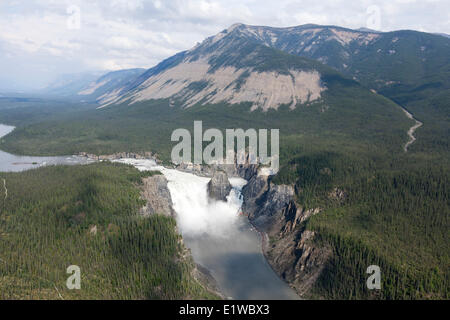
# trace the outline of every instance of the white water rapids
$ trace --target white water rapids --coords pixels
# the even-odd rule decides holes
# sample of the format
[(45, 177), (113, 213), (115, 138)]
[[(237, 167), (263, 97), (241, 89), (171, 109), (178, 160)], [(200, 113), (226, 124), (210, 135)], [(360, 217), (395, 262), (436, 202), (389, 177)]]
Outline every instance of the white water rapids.
[(208, 200), (207, 185), (210, 179), (156, 165), (153, 160), (120, 159), (116, 162), (131, 164), (140, 170), (157, 170), (163, 173), (168, 181), (168, 186), (172, 199), (178, 226), (182, 234), (186, 246), (191, 250), (194, 260), (199, 264), (208, 269), (216, 280), (222, 293), (229, 298), (238, 299), (299, 299), (294, 291), (274, 273), (262, 253), (261, 238), (258, 232), (251, 226), (246, 217), (239, 215), (242, 202), (241, 189), (246, 184), (245, 180), (238, 178), (230, 178), (233, 188), (226, 202)]

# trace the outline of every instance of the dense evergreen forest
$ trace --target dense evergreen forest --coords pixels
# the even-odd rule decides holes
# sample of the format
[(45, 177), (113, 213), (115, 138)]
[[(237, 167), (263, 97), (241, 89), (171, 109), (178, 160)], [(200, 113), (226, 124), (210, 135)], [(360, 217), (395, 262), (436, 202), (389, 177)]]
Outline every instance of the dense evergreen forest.
[[(148, 172), (142, 173), (130, 166), (115, 164), (100, 163), (84, 166), (58, 166), (41, 168), (20, 173), (0, 173), (2, 192), (0, 199), (0, 299), (157, 299), (214, 298), (191, 275), (193, 263), (182, 244), (181, 237), (176, 230), (176, 221), (171, 217), (156, 215), (146, 218), (139, 215), (138, 211), (144, 204), (140, 197), (139, 186), (143, 177), (158, 173)], [(81, 268), (81, 290), (69, 290), (66, 286), (66, 281), (70, 275), (65, 272), (71, 264)], [(7, 198), (3, 197), (3, 178), (8, 191)]]
[[(295, 185), (297, 202), (308, 208), (323, 208), (322, 212), (311, 218), (303, 228), (316, 231), (318, 235), (315, 240), (318, 246), (330, 246), (333, 253), (312, 292), (312, 296), (336, 299), (448, 299), (450, 295), (450, 260), (449, 233), (450, 195), (449, 191), (450, 171), (448, 160), (424, 160), (417, 154), (382, 155), (373, 150), (369, 153), (360, 152), (356, 154), (339, 151), (320, 151), (316, 148), (305, 148), (300, 156), (296, 155), (284, 165), (280, 173), (273, 181)], [(382, 277), (382, 291), (369, 291), (366, 286), (366, 268), (371, 265), (380, 265)]]
[[(100, 110), (72, 110), (67, 114), (49, 111), (53, 116), (38, 118), (29, 123), (19, 111), (32, 109), (32, 103), (1, 111), (0, 120), (18, 126), (15, 132), (0, 141), (1, 148), (14, 153), (39, 155), (68, 154), (84, 151), (100, 154), (108, 154), (119, 151), (156, 151), (162, 160), (168, 161), (173, 144), (169, 141), (172, 130), (176, 128), (192, 129), (193, 120), (203, 120), (204, 128), (280, 128), (281, 170), (272, 182), (295, 185), (296, 201), (302, 206), (309, 208), (319, 207), (324, 209), (306, 223), (306, 228), (317, 232), (316, 244), (330, 246), (333, 254), (312, 292), (313, 297), (340, 299), (448, 299), (450, 294), (449, 269), (449, 189), (450, 169), (448, 145), (448, 106), (444, 98), (426, 102), (427, 116), (419, 113), (418, 119), (425, 124), (415, 134), (417, 141), (404, 153), (403, 146), (408, 141), (407, 130), (414, 124), (395, 103), (380, 96), (355, 90), (350, 86), (344, 86), (333, 96), (326, 96), (326, 100), (290, 111), (286, 105), (277, 110), (249, 112), (250, 105), (215, 105), (197, 106), (184, 110), (170, 109), (167, 99), (125, 106), (114, 106)], [(95, 279), (114, 287), (111, 283), (115, 277), (141, 277), (141, 269), (148, 261), (141, 261), (132, 271), (125, 267), (129, 261), (120, 260), (113, 242), (95, 238), (102, 250), (105, 268), (118, 261), (122, 273), (118, 276), (111, 270), (112, 277), (90, 279), (93, 290), (106, 294), (109, 290), (101, 290)], [(177, 279), (188, 267), (181, 267), (170, 273), (169, 289), (158, 297), (180, 297), (188, 292), (191, 297), (201, 295), (201, 289), (191, 282)], [(365, 285), (367, 265), (380, 265), (382, 273), (382, 291), (368, 291)], [(8, 203), (11, 212), (9, 220), (21, 218), (29, 200), (25, 198)], [(71, 207), (70, 203), (80, 201), (76, 196), (83, 193), (67, 186), (63, 196), (74, 195), (66, 201), (72, 213), (85, 211)], [(66, 277), (63, 260), (50, 278), (61, 288)], [(32, 184), (25, 178), (54, 168), (17, 175), (11, 174), (5, 175), (14, 191), (14, 177), (25, 179), (22, 185)], [(70, 219), (65, 222), (80, 233), (87, 234), (89, 226), (100, 223), (96, 220), (77, 225)], [(45, 207), (49, 195), (43, 187), (33, 203)], [(131, 216), (130, 197), (125, 201), (122, 193), (113, 204), (127, 207)], [(147, 297), (155, 294), (142, 288), (125, 297)], [(62, 174), (52, 182), (60, 184), (73, 179)], [(90, 248), (85, 242), (74, 244), (70, 243), (70, 248)], [(140, 240), (122, 234), (123, 243)], [(33, 244), (28, 250), (38, 252), (43, 245)], [(170, 219), (157, 217), (163, 225), (173, 223)], [(45, 219), (49, 219), (48, 211), (42, 208)], [(94, 175), (98, 167), (88, 167)], [(46, 284), (48, 290), (54, 294), (51, 284)], [(158, 281), (148, 280), (151, 288)], [(91, 236), (86, 236), (83, 241), (93, 241)], [(19, 255), (14, 259), (21, 261), (25, 255)], [(340, 197), (331, 196), (337, 189)], [(35, 234), (32, 229), (20, 232)], [(22, 214), (12, 216), (13, 209)], [(54, 242), (44, 237), (43, 243)], [(110, 235), (106, 224), (105, 234)], [(113, 297), (123, 297), (121, 292)], [(110, 218), (118, 219), (114, 213)], [(132, 230), (142, 230), (134, 226)]]

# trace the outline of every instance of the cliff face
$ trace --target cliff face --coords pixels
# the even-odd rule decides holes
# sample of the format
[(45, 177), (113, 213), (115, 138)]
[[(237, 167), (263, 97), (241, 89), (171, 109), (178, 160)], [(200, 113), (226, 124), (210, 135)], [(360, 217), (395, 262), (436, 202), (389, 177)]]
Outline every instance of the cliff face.
[(216, 200), (222, 201), (226, 201), (229, 194), (232, 188), (232, 187), (228, 179), (226, 172), (222, 171), (216, 171), (207, 186), (208, 192), (209, 197)]
[(155, 175), (143, 179), (143, 189), (141, 194), (143, 199), (147, 200), (147, 204), (141, 209), (141, 215), (148, 216), (154, 214), (161, 214), (169, 216), (175, 216), (175, 213), (172, 207), (172, 201), (171, 197), (170, 192), (167, 185), (167, 179), (162, 175)]
[(192, 173), (199, 176), (208, 177), (212, 177), (216, 171), (222, 171), (226, 173), (228, 177), (240, 177), (248, 181), (255, 175), (256, 175), (258, 170), (258, 166), (254, 164), (249, 164), (249, 156), (246, 152), (245, 159), (245, 163), (239, 164), (235, 154), (234, 164), (225, 164), (207, 165), (203, 165), (188, 163), (182, 163), (175, 168), (180, 171)]
[(270, 177), (262, 175), (253, 175), (242, 191), (244, 197), (243, 212), (247, 214), (250, 220), (258, 230), (264, 234), (264, 254), (274, 270), (277, 274), (295, 288), (299, 295), (303, 296), (307, 294), (321, 273), (327, 260), (331, 253), (330, 249), (326, 247), (317, 247), (312, 241), (315, 235), (313, 231), (305, 230), (303, 222), (310, 218), (311, 216), (320, 212), (320, 208), (306, 210), (297, 204), (294, 199), (294, 187), (285, 185), (276, 185), (270, 182)]
[[(142, 215), (147, 217), (156, 214), (161, 214), (173, 217), (175, 218), (176, 213), (175, 213), (170, 192), (168, 188), (168, 182), (165, 176), (161, 174), (148, 177), (143, 179), (143, 184), (141, 194), (142, 199), (146, 200), (146, 205), (142, 208), (140, 212)], [(196, 264), (192, 257), (190, 249), (185, 246), (182, 238), (180, 238), (181, 252), (181, 259), (185, 260), (192, 266), (191, 275), (213, 296), (224, 299), (224, 297), (219, 288), (216, 281), (207, 269), (198, 264)]]

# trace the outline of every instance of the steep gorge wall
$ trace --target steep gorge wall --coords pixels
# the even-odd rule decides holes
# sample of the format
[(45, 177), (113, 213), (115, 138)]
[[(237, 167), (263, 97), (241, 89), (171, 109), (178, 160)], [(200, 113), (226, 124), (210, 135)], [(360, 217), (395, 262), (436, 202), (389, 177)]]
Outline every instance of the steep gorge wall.
[(294, 199), (294, 187), (286, 185), (276, 185), (271, 182), (269, 176), (254, 174), (242, 191), (244, 197), (243, 212), (248, 215), (250, 221), (264, 236), (263, 248), (265, 256), (275, 272), (295, 289), (300, 296), (306, 296), (320, 275), (331, 253), (331, 249), (326, 247), (319, 247), (313, 243), (315, 233), (305, 229), (303, 223), (313, 215), (321, 212), (319, 208), (306, 210), (296, 203)]
[[(173, 207), (172, 199), (168, 185), (168, 180), (164, 175), (160, 174), (144, 178), (141, 190), (141, 198), (145, 200), (146, 202), (145, 206), (140, 210), (140, 214), (146, 217), (156, 214), (160, 214), (176, 218), (176, 213)], [(192, 257), (190, 249), (186, 248), (181, 237), (180, 244), (182, 248), (181, 255), (182, 259), (192, 265), (191, 276), (198, 282), (208, 291), (214, 296), (220, 298), (224, 298), (216, 281), (209, 271), (202, 266), (196, 263)]]

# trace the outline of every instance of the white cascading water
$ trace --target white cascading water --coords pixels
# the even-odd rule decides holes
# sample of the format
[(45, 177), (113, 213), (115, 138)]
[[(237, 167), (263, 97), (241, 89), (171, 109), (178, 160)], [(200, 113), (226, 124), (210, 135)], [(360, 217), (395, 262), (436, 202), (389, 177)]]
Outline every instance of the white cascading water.
[(122, 159), (117, 162), (131, 164), (140, 170), (157, 170), (163, 173), (168, 181), (168, 187), (171, 194), (174, 209), (177, 214), (177, 220), (178, 226), (183, 235), (189, 237), (201, 236), (206, 234), (210, 236), (219, 237), (229, 237), (234, 229), (239, 217), (239, 212), (242, 205), (241, 189), (246, 183), (245, 179), (235, 178), (229, 179), (233, 187), (227, 202), (219, 201), (214, 201), (208, 198), (207, 191), (207, 185), (210, 179), (172, 169), (168, 169), (161, 166), (157, 166), (153, 160)]
[(230, 178), (233, 188), (226, 202), (208, 200), (207, 185), (210, 179), (172, 169), (168, 169), (158, 165), (152, 160), (121, 159), (116, 162), (131, 164), (141, 171), (150, 170), (163, 172), (168, 181), (168, 186), (176, 214), (177, 224), (182, 234), (185, 244), (191, 251), (195, 261), (208, 269), (216, 280), (222, 293), (226, 294), (227, 298), (242, 299), (298, 299), (297, 295), (280, 279), (276, 275), (270, 267), (262, 254), (260, 235), (251, 226), (247, 219), (239, 214), (242, 203), (242, 197), (240, 191), (247, 182), (242, 178)]
[(238, 188), (245, 184), (245, 180), (239, 179), (231, 179), (235, 181), (230, 181), (234, 187), (227, 198), (227, 202), (219, 201), (215, 201), (208, 199), (207, 190), (207, 185), (210, 178), (199, 177), (194, 175), (173, 170), (169, 170), (164, 172), (169, 182), (168, 186), (172, 196), (173, 206), (176, 213), (177, 211), (179, 227), (183, 234), (190, 237), (201, 236), (205, 234), (216, 237), (230, 237), (237, 221), (242, 202)]

